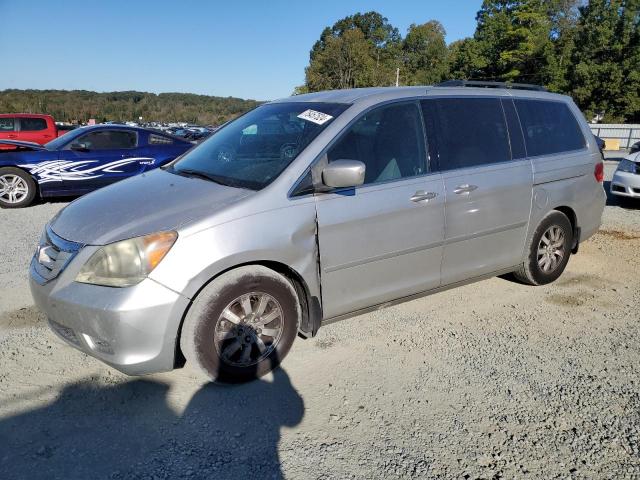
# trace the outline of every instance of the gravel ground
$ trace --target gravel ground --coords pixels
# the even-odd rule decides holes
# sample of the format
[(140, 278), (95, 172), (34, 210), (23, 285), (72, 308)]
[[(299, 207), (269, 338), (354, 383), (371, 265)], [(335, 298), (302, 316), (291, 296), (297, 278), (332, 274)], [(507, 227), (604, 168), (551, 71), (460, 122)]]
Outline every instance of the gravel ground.
[[(0, 478), (278, 478), (640, 478), (640, 329), (637, 322), (640, 305), (640, 206), (609, 201), (600, 232), (582, 246), (558, 282), (544, 287), (528, 287), (498, 277), (321, 328), (316, 339), (296, 342), (282, 368), (265, 378), (246, 385), (229, 387), (208, 385), (191, 368), (139, 378), (127, 377), (62, 344), (43, 325), (43, 319), (31, 305), (25, 274), (30, 255), (44, 224), (65, 203), (49, 203), (18, 211), (0, 211), (0, 238), (5, 251), (0, 264)], [(616, 163), (609, 160), (606, 167), (608, 179)]]

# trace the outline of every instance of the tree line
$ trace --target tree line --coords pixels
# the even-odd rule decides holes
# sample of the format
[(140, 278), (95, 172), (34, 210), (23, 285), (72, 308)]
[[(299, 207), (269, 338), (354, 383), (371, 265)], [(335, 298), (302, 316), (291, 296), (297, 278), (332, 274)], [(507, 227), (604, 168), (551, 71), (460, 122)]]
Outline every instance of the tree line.
[(159, 94), (133, 91), (101, 93), (81, 90), (68, 91), (62, 90), (26, 90), (9, 89), (0, 92), (0, 112), (48, 113), (58, 121), (67, 121), (77, 123), (83, 123), (92, 118), (99, 122), (110, 121), (138, 121), (140, 116), (145, 121), (172, 122), (186, 122), (204, 125), (219, 125), (257, 106), (260, 102), (231, 97), (220, 97), (181, 93), (163, 93)]
[(411, 25), (404, 36), (378, 12), (357, 13), (344, 18), (325, 28), (311, 50), (309, 64), (305, 70), (305, 83), (293, 93), (302, 93), (330, 89), (394, 85), (399, 68), (399, 85), (427, 85), (450, 79), (495, 80), (543, 85), (551, 91), (571, 95), (589, 120), (603, 114), (602, 120), (610, 122), (640, 122), (640, 0), (484, 0), (476, 18), (477, 24), (474, 36), (446, 44), (444, 27), (436, 20)]

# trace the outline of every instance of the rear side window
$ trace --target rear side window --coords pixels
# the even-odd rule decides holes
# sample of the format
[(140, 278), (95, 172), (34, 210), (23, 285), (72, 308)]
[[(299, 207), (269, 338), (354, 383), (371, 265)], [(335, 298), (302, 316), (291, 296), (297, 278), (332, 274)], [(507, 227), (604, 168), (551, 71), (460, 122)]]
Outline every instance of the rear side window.
[(102, 131), (92, 132), (82, 136), (73, 143), (81, 143), (85, 144), (86, 148), (90, 150), (127, 149), (136, 147), (137, 141), (137, 136), (135, 132), (123, 130), (113, 131), (106, 131)]
[(13, 118), (0, 118), (0, 132), (16, 131), (15, 130), (15, 119)]
[(429, 143), (433, 147), (431, 152), (438, 160), (440, 170), (444, 171), (510, 161), (511, 155), (508, 133), (504, 115), (499, 99), (491, 98), (441, 98), (422, 101), (422, 105)]
[(154, 145), (164, 145), (173, 144), (174, 140), (168, 137), (162, 136), (163, 135), (150, 134), (148, 140), (149, 144)]
[(21, 127), (21, 131), (39, 131), (47, 129), (47, 123), (45, 119), (39, 118), (20, 118)]
[(426, 158), (422, 122), (417, 104), (413, 102), (387, 105), (371, 110), (360, 117), (331, 149), (328, 153), (329, 162), (342, 159), (359, 160), (365, 164), (365, 184), (369, 184), (416, 176), (426, 172)]
[(522, 127), (528, 156), (535, 156), (546, 155), (582, 149), (587, 144), (576, 119), (566, 104), (562, 102), (535, 100), (515, 100), (515, 104)]

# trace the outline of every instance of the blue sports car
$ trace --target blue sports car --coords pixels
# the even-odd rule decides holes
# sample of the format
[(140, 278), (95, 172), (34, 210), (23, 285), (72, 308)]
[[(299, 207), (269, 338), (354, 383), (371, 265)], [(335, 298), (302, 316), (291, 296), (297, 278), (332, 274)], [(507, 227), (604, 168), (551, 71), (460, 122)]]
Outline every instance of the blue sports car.
[(37, 196), (44, 197), (80, 195), (131, 176), (159, 167), (173, 160), (193, 146), (191, 142), (160, 132), (141, 128), (116, 125), (97, 125), (74, 130), (42, 146), (31, 142), (0, 140), (0, 145), (12, 148), (11, 150), (0, 149), (0, 207), (15, 208), (28, 206)]

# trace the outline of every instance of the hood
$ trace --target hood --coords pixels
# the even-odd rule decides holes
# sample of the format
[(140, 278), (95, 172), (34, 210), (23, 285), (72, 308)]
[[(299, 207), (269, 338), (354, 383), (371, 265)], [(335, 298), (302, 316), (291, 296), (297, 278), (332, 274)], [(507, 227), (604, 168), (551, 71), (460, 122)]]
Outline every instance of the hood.
[(20, 148), (20, 149), (37, 150), (46, 150), (46, 148), (38, 143), (25, 141), (7, 140), (0, 140), (0, 146), (4, 145), (8, 145)]
[(139, 175), (91, 193), (74, 201), (66, 207), (51, 221), (50, 226), (55, 233), (64, 239), (84, 244), (101, 245), (160, 231), (177, 230), (184, 226), (207, 217), (236, 201), (254, 193), (253, 191), (225, 186), (197, 178), (185, 177), (169, 173), (161, 169), (156, 169), (151, 172)]

